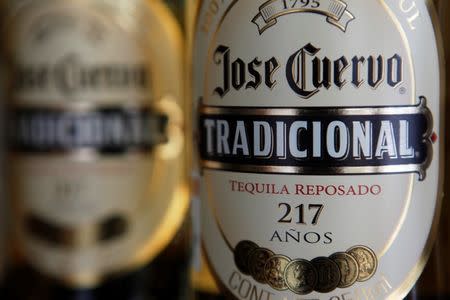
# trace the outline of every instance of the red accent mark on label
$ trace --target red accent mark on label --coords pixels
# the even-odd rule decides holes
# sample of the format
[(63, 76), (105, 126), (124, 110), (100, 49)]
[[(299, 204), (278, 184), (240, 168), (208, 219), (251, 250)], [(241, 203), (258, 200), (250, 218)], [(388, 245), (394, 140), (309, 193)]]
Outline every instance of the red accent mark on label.
[(431, 137), (431, 142), (432, 140), (433, 144), (437, 142), (438, 138), (438, 136), (434, 131)]

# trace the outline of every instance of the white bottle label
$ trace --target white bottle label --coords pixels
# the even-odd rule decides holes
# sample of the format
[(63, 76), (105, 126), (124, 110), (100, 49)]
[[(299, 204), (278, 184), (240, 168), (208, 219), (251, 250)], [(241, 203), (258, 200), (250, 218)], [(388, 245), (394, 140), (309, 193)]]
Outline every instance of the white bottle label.
[(19, 248), (33, 266), (42, 272), (76, 286), (93, 286), (106, 275), (140, 267), (156, 256), (170, 241), (180, 226), (188, 206), (181, 132), (183, 120), (181, 111), (182, 97), (181, 56), (179, 52), (180, 32), (166, 7), (160, 4), (145, 5), (141, 12), (152, 29), (143, 33), (126, 26), (126, 14), (113, 5), (97, 2), (46, 1), (38, 4), (21, 6), (11, 14), (7, 24), (11, 34), (11, 59), (14, 68), (10, 98), (11, 134), (11, 162), (12, 194)]
[(429, 254), (440, 208), (440, 171), (442, 123), (441, 116), (441, 69), (437, 28), (433, 21), (433, 9), (427, 1), (287, 0), (236, 1), (204, 1), (197, 19), (194, 96), (198, 101), (198, 136), (202, 170), (203, 240), (208, 259), (223, 288), (237, 299), (399, 299), (407, 294), (419, 276)]

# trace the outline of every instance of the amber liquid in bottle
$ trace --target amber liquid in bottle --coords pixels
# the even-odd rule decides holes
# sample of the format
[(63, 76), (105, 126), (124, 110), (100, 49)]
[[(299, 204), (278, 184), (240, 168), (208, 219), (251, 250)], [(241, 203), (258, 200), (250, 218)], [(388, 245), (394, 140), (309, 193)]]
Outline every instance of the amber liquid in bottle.
[(8, 160), (7, 171), (8, 205), (7, 266), (0, 297), (6, 300), (105, 300), (116, 299), (127, 300), (188, 299), (192, 296), (190, 284), (191, 230), (189, 211), (188, 152), (185, 148), (186, 108), (184, 78), (184, 1), (124, 0), (86, 0), (76, 1), (28, 0), (24, 1), (4, 1), (2, 9), (2, 64), (6, 66), (7, 88), (7, 111), (12, 125), (8, 133)]

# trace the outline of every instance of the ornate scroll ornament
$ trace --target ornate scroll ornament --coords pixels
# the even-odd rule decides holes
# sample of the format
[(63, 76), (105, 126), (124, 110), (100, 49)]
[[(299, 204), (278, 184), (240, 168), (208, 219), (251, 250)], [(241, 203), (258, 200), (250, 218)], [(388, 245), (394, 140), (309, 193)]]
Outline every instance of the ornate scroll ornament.
[(259, 13), (253, 18), (252, 22), (256, 24), (260, 34), (277, 23), (277, 18), (287, 14), (296, 13), (302, 13), (304, 12), (320, 14), (327, 17), (326, 21), (331, 24), (346, 32), (348, 24), (356, 18), (347, 9), (347, 4), (340, 0), (311, 0), (306, 3), (304, 1), (286, 0), (270, 0), (259, 7)]

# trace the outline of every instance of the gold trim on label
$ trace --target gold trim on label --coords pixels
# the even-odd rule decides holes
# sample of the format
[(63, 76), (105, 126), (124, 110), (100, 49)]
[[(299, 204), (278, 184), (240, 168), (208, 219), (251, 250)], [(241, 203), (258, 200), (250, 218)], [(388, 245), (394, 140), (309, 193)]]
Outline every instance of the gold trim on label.
[[(445, 167), (444, 155), (445, 157), (445, 142), (444, 137), (441, 133), (439, 165), (439, 181), (437, 184), (438, 189), (435, 212), (429, 235), (419, 260), (402, 284), (386, 299), (389, 300), (393, 300), (402, 299), (407, 296), (419, 278), (423, 271), (431, 254), (438, 232), (442, 209), (443, 196), (443, 188)], [(439, 111), (441, 112), (439, 128), (442, 134), (444, 131), (446, 115), (444, 114), (445, 110), (445, 100), (447, 96), (446, 87), (446, 78), (444, 42), (440, 28), (439, 20), (434, 3), (430, 0), (426, 0), (427, 10), (431, 19), (436, 39), (439, 59), (440, 81), (440, 97), (441, 95)]]
[[(316, 167), (285, 166), (255, 165), (237, 164), (219, 162), (206, 160), (202, 162), (202, 166), (207, 169), (229, 171), (256, 173), (293, 174), (291, 175), (306, 174), (315, 174), (322, 175), (330, 172), (329, 168), (325, 167), (323, 169)], [(365, 174), (369, 175), (378, 174), (390, 174), (413, 173), (418, 171), (417, 165), (388, 165), (384, 166), (375, 166), (353, 167), (339, 167), (333, 168), (333, 174), (348, 175)]]
[(207, 194), (207, 200), (211, 210), (213, 211), (213, 215), (217, 225), (220, 233), (229, 250), (232, 252), (234, 251), (234, 247), (226, 235), (222, 225), (218, 216), (217, 210), (212, 199), (214, 199), (214, 193), (211, 189), (210, 187), (211, 185), (210, 184), (206, 184)]
[(339, 107), (295, 108), (288, 108), (272, 107), (268, 108), (252, 107), (232, 107), (202, 106), (200, 109), (200, 113), (211, 115), (233, 115), (256, 116), (302, 116), (317, 115), (319, 110), (323, 116), (331, 115), (335, 116), (374, 115), (398, 115), (399, 113), (406, 114), (414, 114), (423, 111), (427, 111), (426, 105), (426, 101), (424, 97), (419, 97), (419, 101), (416, 101), (411, 105), (386, 106), (382, 107)]

